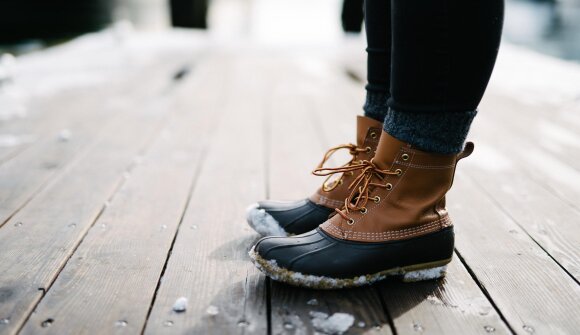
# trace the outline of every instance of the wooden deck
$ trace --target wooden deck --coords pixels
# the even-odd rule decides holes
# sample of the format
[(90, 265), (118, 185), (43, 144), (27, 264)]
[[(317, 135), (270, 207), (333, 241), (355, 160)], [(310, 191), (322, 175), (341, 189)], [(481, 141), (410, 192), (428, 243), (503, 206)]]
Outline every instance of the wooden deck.
[[(314, 328), (311, 312), (349, 313), (356, 319), (348, 334), (580, 334), (580, 74), (577, 68), (556, 62), (545, 65), (561, 71), (572, 84), (576, 79), (576, 95), (551, 101), (527, 92), (534, 100), (515, 93), (501, 82), (512, 65), (501, 62), (471, 133), (476, 146), (473, 157), (462, 161), (449, 202), (457, 233), (456, 255), (444, 280), (410, 284), (389, 280), (370, 287), (341, 291), (304, 290), (272, 282), (254, 268), (246, 253), (258, 236), (245, 224), (244, 208), (258, 199), (296, 199), (308, 195), (322, 181), (308, 174), (329, 146), (354, 140), (353, 123), (363, 101), (362, 62), (341, 48), (264, 48), (243, 43), (223, 45), (198, 34), (182, 32), (124, 37), (107, 31), (19, 59), (13, 83), (4, 83), (0, 95), (0, 248), (0, 334), (310, 334), (321, 330)], [(177, 298), (187, 297), (189, 304), (184, 314), (171, 311)]]

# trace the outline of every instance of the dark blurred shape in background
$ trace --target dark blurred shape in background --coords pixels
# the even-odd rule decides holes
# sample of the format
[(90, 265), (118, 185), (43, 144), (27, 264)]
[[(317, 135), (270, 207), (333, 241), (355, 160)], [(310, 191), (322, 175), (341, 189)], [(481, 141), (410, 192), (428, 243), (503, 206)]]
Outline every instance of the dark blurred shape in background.
[[(160, 27), (170, 26), (192, 28), (208, 28), (208, 16), (209, 8), (222, 0), (0, 0), (0, 50), (19, 50), (36, 49), (24, 47), (32, 42), (41, 46), (85, 33), (102, 29), (117, 20), (129, 20), (139, 29), (153, 26)], [(505, 41), (527, 47), (542, 53), (570, 60), (580, 61), (580, 0), (506, 0), (506, 16), (504, 32)], [(335, 19), (342, 23), (342, 30), (349, 33), (358, 33), (362, 31), (363, 12), (362, 8), (363, 0), (335, 0), (325, 2), (324, 6), (334, 6), (341, 15)], [(236, 0), (237, 6), (251, 8), (261, 2), (250, 0)], [(248, 15), (252, 10), (242, 10), (236, 15)], [(313, 8), (320, 10), (319, 4), (312, 0)], [(300, 25), (302, 17), (295, 17), (296, 25)], [(272, 1), (271, 6), (276, 6), (281, 0)], [(304, 1), (295, 5), (304, 7)], [(287, 1), (292, 4), (292, 0)]]
[(57, 39), (71, 37), (85, 32), (99, 30), (112, 22), (114, 0), (0, 0), (0, 43), (13, 43), (24, 40), (39, 39)]
[(209, 3), (209, 0), (170, 0), (171, 18), (172, 25), (176, 27), (195, 28), (207, 28), (207, 15)]
[(341, 15), (342, 27), (345, 32), (352, 33), (356, 33), (361, 32), (362, 28), (363, 16), (363, 4), (364, 0), (343, 0), (342, 13)]

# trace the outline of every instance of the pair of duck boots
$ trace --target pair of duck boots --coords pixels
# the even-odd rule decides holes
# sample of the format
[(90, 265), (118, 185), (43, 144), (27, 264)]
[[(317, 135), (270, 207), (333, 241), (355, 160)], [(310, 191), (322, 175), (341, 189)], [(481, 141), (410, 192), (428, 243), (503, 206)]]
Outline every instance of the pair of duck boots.
[[(454, 231), (445, 204), (445, 196), (452, 184), (457, 162), (472, 153), (474, 146), (469, 141), (460, 154), (446, 155), (424, 152), (391, 136), (382, 129), (382, 123), (359, 115), (357, 122), (357, 143), (330, 148), (313, 174), (327, 177), (323, 185), (309, 198), (293, 202), (264, 201), (251, 205), (247, 211), (247, 222), (264, 237), (250, 251), (250, 256), (255, 265), (268, 276), (275, 280), (298, 286), (322, 289), (346, 288), (371, 284), (390, 276), (399, 276), (405, 281), (416, 281), (440, 278), (445, 275), (446, 266), (451, 260), (454, 248)], [(353, 158), (341, 167), (327, 168), (323, 166), (333, 153), (341, 149), (348, 150)]]

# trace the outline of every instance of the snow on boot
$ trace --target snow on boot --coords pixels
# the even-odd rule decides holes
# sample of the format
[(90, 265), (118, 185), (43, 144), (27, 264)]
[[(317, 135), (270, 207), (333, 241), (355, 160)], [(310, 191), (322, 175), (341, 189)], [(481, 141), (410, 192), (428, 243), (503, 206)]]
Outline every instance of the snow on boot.
[[(357, 144), (346, 144), (329, 149), (313, 174), (328, 176), (321, 188), (309, 198), (297, 201), (286, 202), (278, 201), (262, 201), (251, 205), (246, 212), (246, 220), (252, 228), (263, 236), (284, 236), (305, 233), (315, 228), (328, 219), (330, 214), (334, 213), (334, 209), (341, 206), (350, 191), (348, 187), (356, 177), (353, 171), (322, 173), (318, 172), (325, 170), (324, 164), (337, 150), (348, 149), (353, 158), (341, 168), (346, 168), (360, 163), (364, 160), (369, 160), (373, 157), (382, 129), (382, 124), (376, 120), (362, 116), (357, 116)], [(332, 178), (334, 174), (337, 174), (336, 178)]]
[(451, 187), (457, 162), (461, 159), (470, 155), (474, 147), (472, 142), (467, 143), (463, 152), (456, 155), (443, 155), (424, 152), (398, 140), (383, 131), (375, 156), (372, 160), (328, 170), (351, 171), (360, 170), (352, 184), (341, 209), (336, 209), (336, 214), (317, 228), (307, 233), (292, 237), (264, 237), (250, 251), (251, 259), (258, 268), (272, 279), (303, 287), (325, 289), (344, 288), (370, 284), (390, 276), (399, 276), (405, 281), (416, 281), (440, 278), (445, 275), (445, 267), (451, 260), (454, 248), (454, 235), (452, 223), (445, 206), (445, 195)]

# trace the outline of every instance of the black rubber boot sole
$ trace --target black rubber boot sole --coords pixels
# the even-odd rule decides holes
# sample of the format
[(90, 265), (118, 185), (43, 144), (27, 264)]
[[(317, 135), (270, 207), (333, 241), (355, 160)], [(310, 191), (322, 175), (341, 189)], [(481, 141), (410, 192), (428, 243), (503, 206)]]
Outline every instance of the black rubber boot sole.
[(344, 288), (368, 285), (391, 276), (399, 276), (404, 282), (436, 279), (445, 276), (446, 265), (450, 262), (453, 255), (454, 235), (452, 226), (436, 232), (404, 240), (371, 243), (342, 240), (328, 234), (319, 228), (307, 233), (291, 237), (264, 237), (249, 252), (251, 260), (261, 271), (274, 280), (297, 286), (320, 289), (329, 289)]
[(363, 275), (350, 278), (335, 278), (323, 276), (309, 275), (291, 271), (277, 265), (275, 261), (269, 261), (263, 258), (252, 248), (249, 253), (250, 258), (256, 267), (266, 275), (274, 280), (295, 286), (316, 289), (329, 289), (352, 288), (372, 284), (390, 277), (399, 277), (404, 282), (414, 282), (438, 279), (444, 277), (446, 273), (447, 264), (450, 263), (451, 259), (412, 265), (384, 270), (376, 273)]

